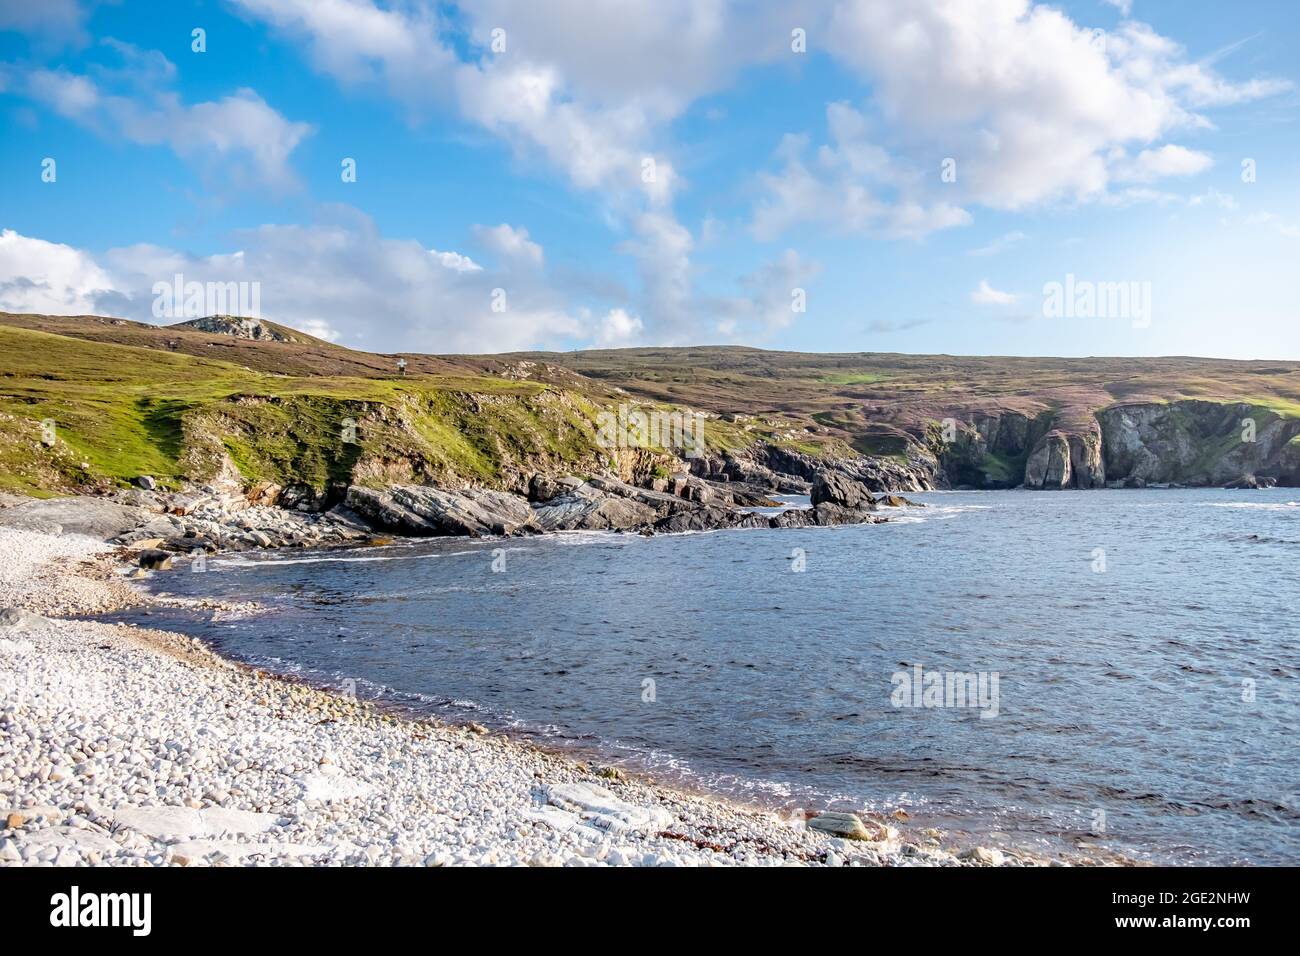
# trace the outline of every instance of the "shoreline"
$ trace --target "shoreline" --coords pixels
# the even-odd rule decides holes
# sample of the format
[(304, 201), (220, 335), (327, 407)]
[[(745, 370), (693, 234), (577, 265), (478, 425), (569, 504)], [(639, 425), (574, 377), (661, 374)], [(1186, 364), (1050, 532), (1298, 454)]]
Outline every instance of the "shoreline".
[[(768, 810), (614, 771), (506, 734), (413, 717), (222, 658), (195, 637), (129, 625), (40, 617), (0, 629), (0, 680), (9, 685), (0, 719), (9, 742), (0, 752), (0, 865), (201, 865), (250, 863), (296, 865), (1021, 865), (1130, 862), (1111, 854), (1050, 859), (1015, 850), (946, 847), (934, 830), (900, 833), (889, 820), (861, 815), (869, 840), (839, 839)], [(119, 575), (117, 549), (87, 537), (0, 528), (0, 606), (18, 606), (43, 615), (91, 614), (154, 600)]]

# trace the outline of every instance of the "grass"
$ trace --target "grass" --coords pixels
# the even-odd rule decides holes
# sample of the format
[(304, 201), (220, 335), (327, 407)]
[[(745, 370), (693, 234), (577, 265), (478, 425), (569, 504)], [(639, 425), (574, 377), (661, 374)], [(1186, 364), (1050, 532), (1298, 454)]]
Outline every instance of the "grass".
[[(141, 474), (151, 474), (167, 486), (215, 472), (224, 453), (249, 480), (300, 481), (317, 488), (351, 480), (353, 467), (363, 455), (411, 468), (417, 473), (491, 482), (511, 463), (550, 460), (585, 462), (595, 454), (590, 423), (597, 405), (544, 383), (508, 380), (459, 368), (445, 374), (381, 378), (354, 376), (283, 376), (181, 353), (73, 338), (30, 329), (0, 325), (0, 347), (7, 359), (0, 381), (0, 409), (35, 434), (45, 418), (56, 422), (58, 456), (33, 438), (0, 445), (6, 489), (28, 492), (50, 487), (122, 484)], [(357, 422), (358, 443), (342, 440), (344, 420)]]
[(863, 372), (845, 372), (841, 373), (834, 373), (822, 376), (817, 381), (832, 385), (847, 385), (870, 384), (886, 380), (886, 376), (879, 373)]
[[(227, 458), (248, 478), (306, 481), (318, 487), (345, 480), (384, 481), (400, 476), (495, 483), (525, 471), (563, 465), (575, 473), (597, 472), (610, 456), (593, 441), (598, 411), (624, 403), (650, 408), (700, 410), (711, 413), (704, 431), (708, 454), (737, 453), (761, 441), (816, 457), (868, 454), (902, 461), (925, 442), (927, 423), (1017, 412), (1038, 426), (1074, 429), (1114, 403), (1183, 401), (1243, 402), (1288, 419), (1300, 419), (1300, 362), (1242, 362), (1195, 358), (1089, 359), (790, 353), (729, 346), (470, 356), (407, 355), (407, 376), (396, 374), (396, 357), (359, 352), (303, 336), (294, 342), (255, 342), (183, 328), (164, 328), (102, 317), (0, 315), (0, 468), (0, 487), (31, 492), (114, 485), (146, 472), (168, 485), (209, 473)], [(971, 480), (1012, 481), (1022, 462), (994, 456), (972, 466)], [(60, 439), (50, 448), (39, 441), (39, 421), (53, 419)], [(358, 443), (343, 442), (338, 436), (347, 417), (358, 423)]]
[(1024, 459), (1017, 459), (1001, 454), (989, 452), (980, 462), (978, 467), (984, 475), (986, 483), (990, 485), (1018, 484), (1024, 474)]

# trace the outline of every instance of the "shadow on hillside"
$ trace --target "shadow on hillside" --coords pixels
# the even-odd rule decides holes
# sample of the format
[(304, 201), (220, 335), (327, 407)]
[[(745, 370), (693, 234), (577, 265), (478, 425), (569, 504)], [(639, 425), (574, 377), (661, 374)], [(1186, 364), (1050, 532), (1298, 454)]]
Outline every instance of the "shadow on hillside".
[(140, 414), (140, 419), (150, 441), (159, 452), (172, 462), (179, 459), (183, 450), (183, 434), (181, 422), (182, 416), (189, 406), (186, 402), (174, 399), (159, 400), (143, 398), (136, 401)]

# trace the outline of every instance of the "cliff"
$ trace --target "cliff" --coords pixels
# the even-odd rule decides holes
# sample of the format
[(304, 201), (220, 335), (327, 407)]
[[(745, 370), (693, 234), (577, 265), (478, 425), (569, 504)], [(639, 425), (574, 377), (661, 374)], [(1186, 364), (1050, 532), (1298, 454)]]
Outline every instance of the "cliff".
[[(821, 475), (842, 475), (874, 491), (905, 492), (947, 487), (1056, 489), (1113, 486), (1300, 483), (1300, 363), (1178, 359), (1046, 359), (791, 353), (724, 347), (473, 356), (385, 355), (353, 351), (271, 323), (214, 318), (162, 328), (109, 317), (54, 317), (0, 314), (0, 489), (38, 495), (109, 492), (147, 474), (164, 490), (213, 483), (244, 488), (255, 499), (320, 510), (344, 500), (351, 488), (427, 487), (498, 490), (541, 501), (537, 481), (607, 479), (662, 492), (672, 477), (688, 474), (703, 484), (674, 486), (696, 504), (707, 487), (727, 506), (760, 502), (773, 492), (808, 492)], [(702, 423), (703, 446), (689, 448), (682, 432), (609, 443), (601, 418), (669, 415)], [(682, 518), (659, 507), (655, 520)]]

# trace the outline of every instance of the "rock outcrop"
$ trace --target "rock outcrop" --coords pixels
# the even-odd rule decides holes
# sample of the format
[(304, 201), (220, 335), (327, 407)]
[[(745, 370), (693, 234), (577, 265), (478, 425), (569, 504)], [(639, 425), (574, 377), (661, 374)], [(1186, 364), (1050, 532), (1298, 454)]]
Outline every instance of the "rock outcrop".
[(808, 494), (817, 476), (830, 472), (837, 472), (873, 491), (919, 491), (930, 490), (943, 484), (936, 459), (920, 444), (913, 445), (910, 455), (899, 457), (818, 457), (761, 442), (741, 451), (714, 456), (702, 456), (690, 461), (692, 473), (709, 481), (728, 481), (742, 484), (750, 488), (766, 488), (776, 493)]
[(1102, 457), (1102, 442), (1100, 432), (1094, 431), (1083, 434), (1071, 434), (1055, 429), (1040, 438), (1026, 460), (1023, 485), (1028, 489), (1101, 488), (1105, 483), (1105, 469)]
[(143, 522), (147, 516), (139, 507), (93, 496), (73, 496), (64, 498), (34, 499), (0, 510), (0, 525), (55, 534), (80, 534), (103, 540), (111, 539), (133, 529)]
[(648, 506), (631, 499), (607, 495), (588, 488), (581, 487), (569, 493), (552, 498), (533, 507), (538, 525), (544, 531), (601, 530), (625, 530), (647, 526), (656, 520), (656, 512)]
[(1132, 403), (1090, 412), (1075, 406), (1031, 418), (1015, 411), (959, 423), (956, 435), (944, 442), (934, 431), (929, 437), (940, 465), (939, 482), (958, 487), (1023, 487), (1033, 489), (1144, 487), (1155, 485), (1220, 486), (1253, 478), (1284, 485), (1300, 485), (1300, 419), (1285, 418), (1270, 409), (1249, 404), (1188, 400), (1165, 403)]
[(526, 498), (506, 492), (483, 489), (471, 489), (455, 492), (422, 486), (394, 486), (385, 490), (355, 487), (348, 491), (347, 504), (352, 510), (382, 528), (413, 536), (448, 535), (480, 536), (485, 535), (505, 535), (541, 530)]
[(225, 315), (214, 315), (173, 324), (170, 328), (185, 329), (230, 336), (243, 339), (258, 341), (295, 342), (305, 341), (305, 337), (298, 337), (291, 334), (289, 330), (254, 318)]
[[(644, 533), (683, 533), (739, 528), (780, 528), (868, 523), (886, 520), (874, 514), (878, 504), (863, 484), (837, 471), (817, 475), (813, 485), (813, 507), (770, 515), (739, 505), (725, 484), (715, 485), (694, 476), (678, 475), (664, 484), (678, 492), (641, 487), (609, 477), (594, 477), (585, 481), (571, 476), (534, 476), (527, 484), (532, 501), (522, 495), (477, 489), (455, 491), (419, 486), (397, 486), (382, 490), (354, 487), (348, 492), (347, 505), (377, 528), (406, 535), (493, 535), (564, 531), (636, 531)], [(750, 486), (744, 486), (743, 498), (751, 494)], [(760, 495), (762, 502), (777, 504)]]
[(827, 471), (818, 474), (811, 488), (811, 503), (816, 506), (825, 502), (847, 509), (875, 509), (875, 503), (864, 484), (849, 477), (841, 472)]
[(1244, 403), (1185, 401), (1165, 404), (1148, 403), (1117, 406), (1098, 413), (1107, 460), (1107, 479), (1133, 484), (1223, 485), (1249, 476), (1273, 479), (1274, 483), (1293, 486), (1300, 483), (1300, 419), (1282, 418), (1272, 411)]

